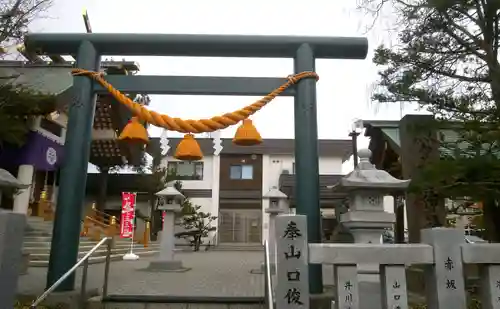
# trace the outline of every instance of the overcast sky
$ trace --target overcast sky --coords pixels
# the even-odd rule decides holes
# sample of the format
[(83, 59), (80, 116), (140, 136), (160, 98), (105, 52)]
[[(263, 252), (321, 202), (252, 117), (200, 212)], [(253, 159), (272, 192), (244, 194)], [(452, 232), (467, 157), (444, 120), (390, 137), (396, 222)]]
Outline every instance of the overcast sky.
[[(366, 25), (371, 19), (355, 9), (355, 1), (308, 0), (308, 1), (263, 0), (243, 1), (215, 0), (210, 1), (198, 0), (144, 0), (140, 1), (122, 0), (54, 0), (55, 5), (45, 14), (49, 17), (34, 23), (31, 28), (33, 32), (85, 32), (82, 16), (83, 9), (88, 9), (93, 32), (118, 33), (228, 34), (259, 35), (352, 36), (367, 36), (369, 41), (369, 52), (366, 60), (318, 60), (316, 66), (320, 79), (317, 86), (318, 132), (321, 139), (346, 139), (352, 120), (356, 118), (396, 120), (400, 118), (400, 106), (374, 106), (370, 100), (370, 93), (377, 76), (377, 69), (372, 63), (373, 49), (383, 42), (391, 42), (384, 25), (378, 22), (371, 31), (366, 32)], [(193, 58), (169, 57), (126, 57), (140, 64), (140, 74), (149, 75), (247, 76), (285, 77), (293, 72), (292, 59)], [(161, 96), (152, 96), (151, 109), (176, 117), (195, 118), (209, 117), (237, 109), (258, 99), (253, 97), (185, 96)], [(278, 98), (252, 118), (263, 138), (294, 138), (293, 103), (291, 98)], [(232, 137), (236, 128), (228, 128), (222, 132), (222, 137)], [(369, 141), (364, 137), (359, 139), (359, 147), (366, 147)], [(152, 136), (160, 136), (161, 130), (153, 127), (150, 131)], [(348, 171), (353, 163), (345, 163), (344, 172)], [(404, 113), (412, 112), (412, 108), (406, 107)], [(121, 60), (121, 56), (113, 60)]]

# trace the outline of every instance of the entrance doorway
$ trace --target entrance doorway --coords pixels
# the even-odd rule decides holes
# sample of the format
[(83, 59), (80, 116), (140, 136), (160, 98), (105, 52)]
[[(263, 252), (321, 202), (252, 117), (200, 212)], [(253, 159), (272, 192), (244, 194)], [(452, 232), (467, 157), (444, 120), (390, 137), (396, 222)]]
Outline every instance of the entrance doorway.
[(256, 209), (248, 210), (249, 209), (239, 210), (232, 209), (230, 210), (226, 209), (224, 210), (220, 210), (219, 217), (219, 243), (236, 243), (261, 244), (262, 224), (262, 214), (260, 209)]

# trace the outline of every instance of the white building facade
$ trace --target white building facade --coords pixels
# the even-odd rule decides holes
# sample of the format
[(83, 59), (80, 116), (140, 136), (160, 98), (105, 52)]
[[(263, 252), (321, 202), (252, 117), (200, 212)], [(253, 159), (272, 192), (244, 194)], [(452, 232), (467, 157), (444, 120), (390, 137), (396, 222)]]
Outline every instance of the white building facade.
[[(284, 174), (295, 174), (295, 159), (293, 155), (277, 155), (269, 154), (267, 155), (263, 155), (263, 175), (262, 190), (264, 194), (274, 187), (280, 188), (280, 177)], [(319, 175), (341, 175), (342, 171), (342, 165), (346, 159), (341, 155), (332, 154), (331, 156), (319, 156)], [(262, 199), (262, 241), (267, 240), (269, 233), (268, 229), (269, 225), (269, 214), (267, 214), (265, 210), (270, 207), (270, 199)], [(331, 209), (322, 209), (322, 213), (325, 215), (334, 215), (334, 210), (330, 208)], [(284, 210), (287, 212), (294, 213), (296, 208), (290, 208), (287, 200), (283, 205), (289, 208)]]
[[(170, 139), (171, 149), (161, 160), (160, 166), (175, 171), (182, 183), (182, 188), (193, 204), (201, 206), (201, 210), (213, 214), (219, 218), (211, 224), (217, 228), (206, 241), (214, 243), (259, 244), (267, 238), (268, 232), (268, 220), (269, 216), (265, 211), (269, 206), (269, 200), (262, 197), (273, 187), (280, 188), (280, 179), (285, 175), (292, 179), (295, 172), (294, 140), (265, 140), (263, 144), (255, 147), (241, 147), (233, 145), (230, 140), (223, 140), (223, 150), (219, 153), (214, 155), (213, 144), (210, 139), (197, 139), (205, 156), (202, 160), (194, 162), (180, 161), (172, 157), (179, 139)], [(320, 140), (319, 174), (341, 177), (342, 164), (350, 155), (351, 146), (350, 141), (338, 140)], [(293, 202), (293, 195), (281, 203), (287, 212), (294, 212), (289, 207)], [(333, 183), (321, 184), (326, 191), (326, 186), (335, 184)], [(333, 209), (329, 208), (322, 212), (333, 213)]]

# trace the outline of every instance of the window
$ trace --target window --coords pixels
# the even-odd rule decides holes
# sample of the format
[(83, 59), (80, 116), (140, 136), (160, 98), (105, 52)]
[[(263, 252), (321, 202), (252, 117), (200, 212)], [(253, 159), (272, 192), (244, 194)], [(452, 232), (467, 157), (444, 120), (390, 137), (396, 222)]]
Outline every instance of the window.
[(45, 118), (41, 118), (40, 123), (40, 127), (45, 130), (59, 137), (63, 136), (62, 135), (62, 127), (58, 124)]
[(251, 165), (232, 165), (230, 168), (230, 179), (237, 180), (249, 180), (253, 179), (253, 166)]
[(203, 162), (168, 162), (167, 168), (169, 172), (175, 173), (176, 179), (181, 180), (203, 180)]

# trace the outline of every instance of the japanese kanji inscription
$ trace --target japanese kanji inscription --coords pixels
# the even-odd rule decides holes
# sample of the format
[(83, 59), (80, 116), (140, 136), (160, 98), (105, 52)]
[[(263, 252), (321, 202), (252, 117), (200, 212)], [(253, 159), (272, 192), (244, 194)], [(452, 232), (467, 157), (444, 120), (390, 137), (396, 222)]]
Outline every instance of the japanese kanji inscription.
[(309, 305), (308, 266), (306, 217), (301, 215), (281, 215), (276, 217), (277, 264), (277, 276), (276, 303), (277, 309), (301, 308), (308, 309)]

